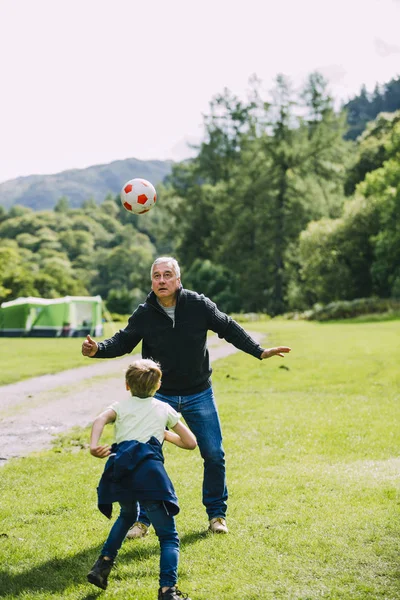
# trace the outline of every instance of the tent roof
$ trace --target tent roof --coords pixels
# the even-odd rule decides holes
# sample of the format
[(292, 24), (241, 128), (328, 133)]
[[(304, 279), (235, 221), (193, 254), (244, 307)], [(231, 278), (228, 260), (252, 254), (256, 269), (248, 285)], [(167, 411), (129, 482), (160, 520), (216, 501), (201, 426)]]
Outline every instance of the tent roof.
[(49, 299), (33, 297), (21, 297), (11, 301), (3, 302), (0, 306), (2, 308), (13, 306), (26, 304), (45, 305), (57, 304), (73, 302), (101, 302), (101, 295), (95, 296), (66, 296), (61, 298)]

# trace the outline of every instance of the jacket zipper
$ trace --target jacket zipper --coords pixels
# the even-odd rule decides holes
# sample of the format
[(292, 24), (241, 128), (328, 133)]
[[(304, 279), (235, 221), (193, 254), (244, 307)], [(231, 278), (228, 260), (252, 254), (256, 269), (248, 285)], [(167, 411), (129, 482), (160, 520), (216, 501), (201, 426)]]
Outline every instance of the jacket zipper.
[[(173, 325), (173, 329), (175, 328), (176, 318), (173, 320), (169, 317), (167, 313), (157, 304), (149, 303), (150, 305), (164, 316), (170, 320), (171, 320)], [(177, 303), (175, 306), (175, 310), (176, 310)], [(176, 312), (175, 311), (175, 316), (176, 316)]]

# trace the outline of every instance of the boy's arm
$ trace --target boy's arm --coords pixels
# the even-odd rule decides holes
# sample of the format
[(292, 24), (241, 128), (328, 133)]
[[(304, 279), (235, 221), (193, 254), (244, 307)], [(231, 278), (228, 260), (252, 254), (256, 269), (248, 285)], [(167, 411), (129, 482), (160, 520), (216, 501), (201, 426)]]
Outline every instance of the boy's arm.
[(179, 421), (172, 429), (173, 431), (169, 430), (164, 432), (164, 439), (172, 443), (181, 448), (186, 449), (192, 450), (196, 448), (197, 444), (196, 438), (189, 428), (181, 422)]
[(111, 447), (108, 445), (99, 445), (99, 441), (103, 432), (104, 426), (109, 423), (115, 421), (116, 416), (116, 412), (112, 409), (108, 409), (101, 413), (94, 421), (92, 426), (90, 442), (90, 453), (94, 456), (100, 458), (104, 458), (108, 456), (111, 452)]

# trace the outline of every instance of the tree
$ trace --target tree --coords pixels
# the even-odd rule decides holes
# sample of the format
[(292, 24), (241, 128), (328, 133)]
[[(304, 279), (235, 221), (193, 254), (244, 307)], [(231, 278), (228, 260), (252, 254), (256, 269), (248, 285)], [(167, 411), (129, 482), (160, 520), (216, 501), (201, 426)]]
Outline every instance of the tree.
[(336, 219), (323, 219), (317, 222), (310, 223), (305, 231), (301, 233), (298, 249), (299, 273), (299, 284), (290, 290), (290, 308), (308, 308), (317, 302), (326, 303), (337, 300), (351, 300), (357, 298), (370, 296), (372, 292), (371, 264), (373, 256), (373, 248), (371, 242), (371, 236), (377, 231), (375, 207), (360, 197), (347, 204), (342, 218)]
[(54, 211), (57, 213), (68, 213), (68, 212), (71, 208), (70, 203), (68, 198), (64, 196), (62, 196), (58, 201), (54, 207)]
[(366, 174), (382, 166), (385, 160), (391, 157), (390, 147), (388, 145), (393, 130), (400, 121), (400, 110), (393, 113), (382, 113), (373, 121), (369, 123), (359, 140), (352, 164), (348, 169), (345, 182), (345, 193), (349, 195), (353, 194), (358, 183), (364, 180)]
[(185, 286), (209, 297), (225, 312), (240, 312), (242, 307), (238, 290), (239, 280), (236, 274), (226, 268), (212, 263), (208, 260), (203, 261), (199, 259), (195, 259), (191, 267), (183, 276)]
[(400, 220), (400, 122), (396, 121), (393, 125), (383, 145), (386, 155), (392, 157), (380, 167), (366, 174), (364, 181), (357, 185), (355, 198), (346, 202), (341, 219), (331, 220), (323, 220), (310, 224), (300, 237), (299, 252), (300, 276), (300, 285), (291, 284), (290, 299), (291, 307), (302, 307), (318, 302), (328, 302), (332, 300), (348, 300), (376, 295), (382, 297), (400, 297), (400, 236), (398, 224)]
[(372, 95), (367, 92), (365, 85), (361, 88), (360, 94), (343, 106), (347, 116), (348, 129), (345, 138), (354, 140), (358, 138), (363, 132), (368, 122), (375, 119), (380, 112), (393, 112), (400, 109), (400, 76), (381, 86), (376, 85)]
[(358, 191), (363, 194), (368, 201), (376, 206), (377, 214), (377, 221), (379, 229), (372, 238), (374, 253), (374, 258), (371, 269), (375, 293), (382, 297), (400, 297), (400, 232), (399, 228), (400, 216), (400, 121), (392, 132), (391, 140), (387, 145), (387, 150), (394, 155), (392, 159), (388, 160), (382, 167), (368, 174), (364, 182), (358, 187)]
[(226, 94), (218, 104), (218, 115), (213, 104), (210, 118), (205, 120), (207, 142), (202, 145), (199, 155), (189, 163), (175, 169), (170, 179), (170, 194), (179, 197), (174, 234), (177, 240), (177, 253), (188, 270), (196, 259), (224, 267), (239, 276), (242, 310), (266, 310), (272, 314), (279, 314), (285, 310), (286, 289), (288, 284), (287, 257), (288, 248), (311, 219), (338, 214), (343, 200), (343, 182), (346, 159), (346, 145), (342, 139), (345, 128), (344, 118), (335, 114), (323, 78), (315, 74), (310, 79), (303, 95), (306, 103), (302, 105), (292, 92), (290, 82), (282, 76), (278, 76), (271, 102), (265, 102), (255, 87), (248, 105), (231, 101), (231, 96)]
[(88, 291), (83, 282), (77, 279), (71, 264), (68, 259), (57, 256), (51, 256), (43, 259), (40, 264), (40, 270), (35, 277), (35, 286), (43, 297), (53, 298), (68, 295), (88, 295)]
[(371, 113), (370, 100), (365, 84), (361, 89), (360, 94), (343, 106), (347, 115), (348, 130), (345, 136), (346, 139), (355, 140), (363, 131), (367, 123), (377, 115)]
[(149, 241), (147, 237), (142, 234), (137, 234), (129, 243), (119, 245), (111, 250), (106, 252), (99, 253), (96, 260), (97, 273), (96, 278), (93, 282), (93, 288), (95, 292), (100, 294), (107, 299), (112, 289), (114, 291), (112, 297), (115, 301), (118, 296), (115, 290), (126, 290), (131, 295), (134, 289), (140, 290), (139, 294), (142, 299), (147, 295), (149, 283), (149, 267), (155, 255), (155, 249)]
[[(289, 276), (288, 269), (288, 249), (308, 222), (313, 219), (336, 212), (342, 201), (342, 186), (346, 148), (342, 140), (344, 123), (333, 111), (330, 98), (324, 90), (323, 79), (314, 75), (308, 82), (302, 97), (310, 100), (310, 106), (304, 106), (307, 118), (298, 117), (299, 104), (294, 97), (290, 84), (284, 77), (278, 77), (272, 104), (266, 105), (265, 132), (242, 153), (242, 164), (244, 168), (240, 172), (241, 181), (249, 184), (248, 190), (241, 195), (246, 201), (241, 203), (242, 217), (233, 222), (239, 224), (235, 234), (237, 250), (235, 254), (231, 244), (230, 255), (236, 257), (241, 250), (246, 258), (237, 262), (246, 274), (246, 294), (250, 289), (250, 310), (261, 310), (266, 308), (270, 314), (279, 314), (285, 310)], [(252, 198), (252, 204), (248, 207), (248, 198)], [(232, 261), (226, 265), (233, 269)]]
[(99, 210), (99, 208), (94, 198), (90, 197), (82, 202), (81, 207), (85, 214), (91, 215), (95, 213)]
[(213, 253), (210, 246), (212, 232), (215, 226), (215, 208), (217, 201), (215, 197), (216, 192), (212, 185), (201, 181), (197, 173), (197, 165), (195, 160), (174, 165), (169, 180), (165, 196), (167, 202), (171, 207), (168, 215), (169, 225), (169, 236), (173, 232), (176, 253), (184, 268), (189, 268), (196, 258), (205, 259), (210, 259)]
[(137, 289), (129, 290), (125, 287), (118, 289), (111, 289), (107, 297), (106, 304), (109, 311), (124, 315), (125, 314), (131, 314), (138, 304), (144, 301), (145, 293), (141, 290)]
[(229, 178), (231, 169), (240, 159), (243, 138), (252, 130), (253, 122), (253, 112), (257, 105), (252, 101), (246, 104), (225, 88), (222, 94), (217, 95), (210, 101), (210, 113), (204, 117), (206, 136), (205, 141), (200, 145), (196, 163), (196, 174), (210, 183), (215, 184), (221, 181), (225, 181)]
[(318, 72), (312, 72), (309, 76), (301, 94), (301, 98), (303, 101), (306, 108), (305, 119), (310, 131), (310, 137), (314, 134), (317, 126), (326, 116), (330, 116), (333, 111), (333, 99), (327, 91), (327, 82), (323, 76), (323, 75)]
[(27, 296), (34, 295), (35, 291), (34, 280), (32, 271), (26, 263), (17, 246), (14, 242), (7, 245), (2, 244), (0, 247), (0, 303), (7, 300), (12, 300), (20, 296)]
[[(148, 269), (156, 251), (147, 234), (138, 233), (131, 220), (125, 225), (119, 221), (119, 208), (113, 200), (109, 199), (92, 211), (90, 201), (84, 209), (68, 209), (61, 198), (56, 211), (34, 211), (16, 206), (0, 223), (0, 242), (5, 264), (0, 266), (0, 299), (12, 299), (20, 295), (41, 295), (45, 297), (54, 297), (62, 295), (82, 295), (100, 293), (106, 299), (112, 289), (119, 290), (126, 286), (133, 303), (136, 298), (143, 298), (148, 289)], [(157, 217), (166, 237), (168, 235), (162, 217)]]
[(79, 264), (87, 262), (90, 258), (93, 252), (95, 244), (95, 241), (90, 232), (86, 231), (69, 229), (59, 234), (59, 240), (63, 248), (67, 253), (70, 261), (75, 262), (81, 258)]

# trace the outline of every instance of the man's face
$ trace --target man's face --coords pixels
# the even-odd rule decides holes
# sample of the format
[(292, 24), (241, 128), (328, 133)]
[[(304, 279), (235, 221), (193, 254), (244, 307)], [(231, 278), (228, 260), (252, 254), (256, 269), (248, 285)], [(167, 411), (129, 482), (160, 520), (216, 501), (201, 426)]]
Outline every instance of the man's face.
[(170, 300), (176, 296), (176, 292), (180, 287), (181, 283), (179, 277), (177, 277), (171, 263), (166, 262), (164, 263), (159, 263), (153, 267), (152, 278), (152, 289), (161, 302), (164, 300)]

